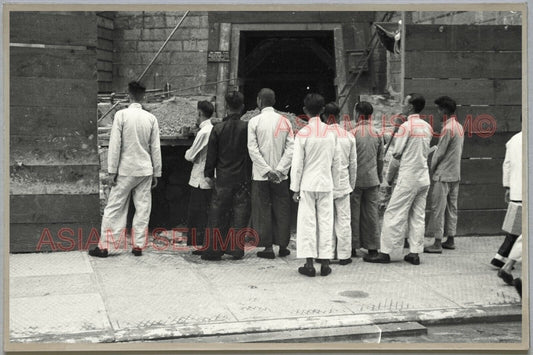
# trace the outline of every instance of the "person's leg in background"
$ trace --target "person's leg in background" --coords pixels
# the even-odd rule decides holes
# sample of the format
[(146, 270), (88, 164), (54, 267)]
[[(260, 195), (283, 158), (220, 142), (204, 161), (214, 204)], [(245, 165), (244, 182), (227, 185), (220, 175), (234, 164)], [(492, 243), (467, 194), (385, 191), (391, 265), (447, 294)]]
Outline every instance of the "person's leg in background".
[(459, 181), (455, 182), (448, 182), (448, 191), (447, 202), (444, 221), (445, 221), (444, 228), (444, 233), (447, 237), (446, 241), (441, 246), (445, 249), (455, 250), (455, 246), (454, 239), (456, 235), (457, 228), (458, 212), (457, 214), (458, 206), (458, 199), (460, 182)]
[(430, 238), (434, 239), (434, 244), (423, 248), (424, 253), (442, 253), (442, 240), (444, 232), (445, 217), (445, 213), (447, 205), (448, 186), (446, 182), (437, 181), (433, 181), (433, 185), (431, 190), (431, 194), (427, 199), (429, 203), (429, 211), (428, 222), (426, 228), (426, 236)]
[(333, 235), (334, 221), (334, 207), (333, 192), (317, 192), (316, 208), (317, 230), (316, 234), (317, 238), (318, 259), (320, 259), (321, 265), (321, 276), (328, 276), (332, 271), (329, 265), (331, 259), (333, 259), (335, 251)]
[(89, 251), (89, 255), (99, 257), (105, 257), (110, 253), (124, 251), (119, 249), (122, 242), (122, 248), (127, 250), (128, 237), (126, 229), (127, 219), (133, 185), (130, 177), (117, 175), (116, 185), (111, 188), (106, 206), (104, 210), (101, 227), (101, 233), (98, 247)]
[(234, 190), (233, 197), (233, 223), (232, 227), (234, 228), (233, 241), (230, 240), (230, 250), (226, 251), (236, 259), (241, 259), (244, 255), (245, 231), (248, 226), (251, 210), (250, 184), (241, 184)]
[(227, 186), (223, 186), (215, 184), (208, 219), (208, 234), (204, 240), (204, 244), (205, 250), (202, 254), (202, 259), (207, 260), (220, 260), (224, 252), (221, 244), (223, 240), (225, 240), (228, 230), (227, 212), (231, 209), (232, 199), (232, 188)]
[(361, 228), (360, 224), (361, 220), (361, 202), (362, 198), (363, 190), (357, 187), (356, 186), (350, 195), (351, 222), (352, 240), (352, 252), (351, 256), (354, 257), (356, 256), (356, 249), (361, 248)]
[(425, 214), (426, 202), (429, 186), (419, 188), (412, 203), (408, 219), (408, 230), (409, 248), (410, 252), (404, 258), (404, 260), (414, 265), (419, 265), (420, 263), (419, 254), (424, 251)]
[(272, 204), (269, 185), (270, 181), (252, 181), (251, 190), (251, 225), (255, 230), (259, 237), (259, 245), (265, 248), (264, 250), (257, 252), (257, 256), (261, 258), (274, 259), (275, 255), (272, 249), (273, 242), (272, 229)]
[(506, 262), (498, 272), (498, 277), (502, 278), (507, 284), (512, 285), (514, 279), (512, 275), (512, 270), (517, 262), (520, 262), (522, 259), (522, 234), (517, 239), (513, 245), (509, 254)]
[(314, 277), (317, 271), (314, 269), (313, 260), (318, 257), (317, 240), (317, 211), (316, 207), (317, 201), (317, 193), (306, 191), (300, 191), (300, 198), (298, 206), (296, 240), (297, 251), (296, 249), (297, 258), (306, 258), (306, 263), (298, 269), (299, 273), (307, 276)]
[(150, 234), (148, 229), (151, 209), (152, 205), (151, 190), (152, 180), (152, 176), (147, 176), (145, 177), (137, 177), (136, 179), (138, 183), (132, 190), (132, 197), (135, 207), (135, 212), (132, 225), (134, 236), (134, 245), (132, 251), (134, 255), (139, 256), (142, 254), (142, 250), (148, 247), (150, 240)]
[(334, 200), (334, 233), (336, 244), (337, 257), (341, 265), (345, 265), (352, 262), (351, 256), (352, 244), (352, 236), (350, 224), (351, 220), (350, 205), (350, 195), (347, 194)]
[(376, 255), (380, 247), (379, 224), (379, 186), (376, 186), (363, 189), (361, 204), (360, 230), (361, 240), (361, 246), (368, 250), (368, 254), (371, 256)]
[(289, 249), (287, 249), (290, 239), (290, 208), (291, 210), (290, 201), (291, 201), (289, 189), (289, 183), (287, 179), (277, 184), (271, 184), (270, 188), (272, 199), (273, 230), (274, 234), (274, 243), (279, 245), (279, 256), (282, 257), (289, 255), (290, 253)]

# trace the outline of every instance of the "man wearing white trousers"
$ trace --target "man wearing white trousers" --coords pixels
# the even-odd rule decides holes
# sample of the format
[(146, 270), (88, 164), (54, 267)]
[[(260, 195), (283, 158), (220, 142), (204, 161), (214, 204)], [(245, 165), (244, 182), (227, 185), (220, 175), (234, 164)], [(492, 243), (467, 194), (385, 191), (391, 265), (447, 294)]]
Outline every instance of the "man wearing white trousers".
[(316, 272), (312, 261), (316, 258), (321, 260), (321, 276), (327, 276), (332, 272), (328, 262), (334, 257), (333, 234), (333, 215), (334, 211), (333, 196), (334, 186), (339, 186), (339, 162), (336, 152), (336, 136), (325, 123), (321, 122), (319, 115), (324, 111), (324, 99), (320, 94), (309, 93), (304, 100), (304, 111), (309, 118), (308, 124), (299, 131), (295, 139), (291, 173), (291, 184), (290, 188), (294, 193), (293, 199), (299, 203), (297, 222), (297, 258), (306, 258), (306, 264), (298, 269), (299, 273), (309, 276), (315, 276)]
[(350, 195), (355, 186), (357, 174), (357, 161), (356, 140), (354, 136), (343, 128), (339, 121), (340, 110), (338, 106), (334, 101), (326, 105), (323, 116), (324, 120), (333, 127), (337, 137), (337, 153), (340, 165), (339, 176), (339, 185), (335, 185), (333, 194), (334, 202), (334, 227), (333, 238), (336, 245), (336, 255), (339, 260), (339, 265), (346, 265), (352, 262), (352, 237), (351, 218)]
[(422, 95), (413, 93), (406, 96), (404, 103), (404, 110), (408, 115), (408, 119), (400, 126), (396, 136), (396, 141), (393, 149), (393, 157), (400, 160), (400, 164), (397, 182), (384, 216), (381, 237), (381, 252), (373, 256), (367, 255), (363, 258), (365, 262), (382, 263), (389, 263), (391, 254), (401, 253), (404, 243), (405, 232), (407, 232), (410, 248), (410, 253), (405, 256), (404, 260), (414, 265), (420, 265), (420, 260), (418, 254), (423, 252), (425, 221), (425, 214), (426, 200), (429, 188), (430, 182), (427, 162), (432, 134), (432, 129), (430, 125), (421, 119), (419, 114), (425, 106), (425, 100)]
[(109, 181), (112, 186), (102, 220), (100, 240), (98, 247), (89, 251), (89, 255), (97, 257), (108, 257), (108, 249), (112, 247), (116, 250), (127, 247), (126, 227), (129, 202), (132, 197), (135, 207), (135, 213), (132, 226), (132, 253), (136, 256), (142, 255), (142, 251), (148, 242), (148, 226), (151, 209), (151, 189), (157, 185), (157, 179), (161, 176), (162, 168), (158, 121), (155, 116), (142, 109), (140, 102), (144, 99), (145, 87), (137, 82), (129, 82), (128, 89), (131, 103), (128, 108), (118, 111), (115, 115), (109, 141), (108, 162)]

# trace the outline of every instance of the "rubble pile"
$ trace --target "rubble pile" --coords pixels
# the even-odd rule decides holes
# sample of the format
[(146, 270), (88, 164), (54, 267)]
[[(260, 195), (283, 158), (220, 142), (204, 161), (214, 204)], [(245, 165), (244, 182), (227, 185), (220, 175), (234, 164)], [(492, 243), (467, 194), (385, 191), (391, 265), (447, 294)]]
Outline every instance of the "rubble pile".
[[(179, 97), (175, 96), (167, 100), (160, 102), (143, 103), (143, 108), (154, 115), (158, 120), (161, 136), (179, 136), (182, 127), (191, 127), (195, 126), (197, 117), (197, 102), (207, 98), (201, 97)], [(99, 127), (111, 127), (114, 115), (118, 111), (127, 107), (129, 103), (121, 103), (110, 112), (103, 120), (99, 122)], [(113, 106), (111, 103), (99, 103), (98, 108), (99, 118)]]

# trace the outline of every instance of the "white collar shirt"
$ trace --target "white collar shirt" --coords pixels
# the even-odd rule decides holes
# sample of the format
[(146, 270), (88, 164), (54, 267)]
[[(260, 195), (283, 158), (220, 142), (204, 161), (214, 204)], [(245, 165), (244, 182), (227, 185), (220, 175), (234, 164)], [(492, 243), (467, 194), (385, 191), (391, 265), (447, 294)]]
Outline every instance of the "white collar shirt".
[(212, 187), (211, 183), (204, 177), (204, 171), (207, 154), (207, 147), (209, 139), (213, 126), (209, 119), (202, 122), (199, 127), (200, 129), (197, 134), (192, 145), (185, 153), (185, 159), (193, 163), (189, 183), (190, 186), (202, 189), (211, 189)]

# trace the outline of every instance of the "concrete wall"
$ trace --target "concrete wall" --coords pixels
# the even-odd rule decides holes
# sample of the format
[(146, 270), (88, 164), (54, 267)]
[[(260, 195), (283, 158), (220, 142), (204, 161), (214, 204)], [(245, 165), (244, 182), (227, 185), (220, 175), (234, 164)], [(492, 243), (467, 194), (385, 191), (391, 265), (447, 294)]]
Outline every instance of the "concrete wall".
[[(114, 23), (113, 41), (114, 45), (113, 68), (113, 90), (118, 91), (124, 91), (129, 81), (134, 80), (141, 74), (163, 44), (183, 15), (183, 12), (117, 12)], [(164, 50), (142, 80), (148, 89), (162, 89), (168, 81), (173, 89), (182, 89), (204, 84), (206, 79), (208, 33), (207, 12), (190, 12), (186, 19), (168, 43)], [(204, 94), (202, 87), (180, 92), (180, 94)]]

